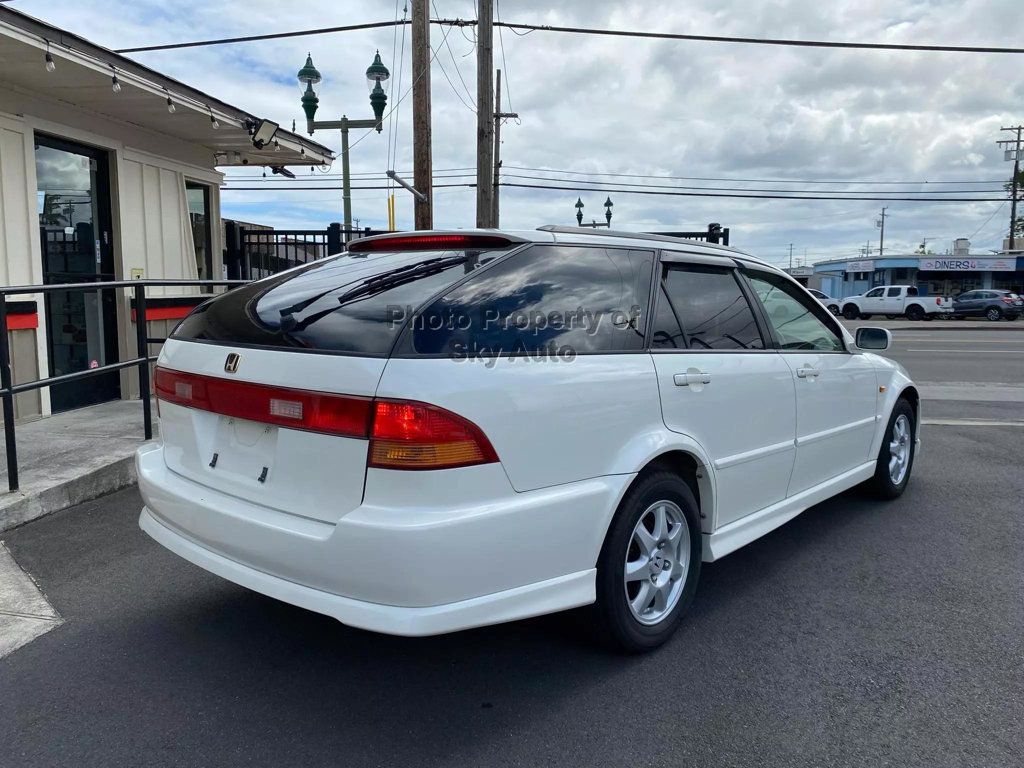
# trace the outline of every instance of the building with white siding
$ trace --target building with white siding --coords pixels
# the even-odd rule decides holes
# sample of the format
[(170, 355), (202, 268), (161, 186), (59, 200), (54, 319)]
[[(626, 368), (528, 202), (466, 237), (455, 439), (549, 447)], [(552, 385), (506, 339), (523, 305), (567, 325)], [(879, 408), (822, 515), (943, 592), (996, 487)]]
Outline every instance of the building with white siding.
[[(235, 164), (277, 166), (321, 164), (333, 160), (330, 149), (283, 129), (258, 148), (252, 133), (262, 116), (254, 115), (70, 33), (0, 5), (0, 283), (7, 286), (144, 278), (220, 279), (223, 275), (219, 186), (223, 176), (216, 168)], [(8, 333), (15, 383), (82, 370), (135, 356), (134, 313), (126, 290), (98, 292), (59, 292), (12, 297), (9, 303)], [(22, 419), (117, 398), (138, 397), (136, 373), (125, 370), (17, 395), (16, 417)], [(147, 315), (152, 336), (162, 336), (166, 328), (198, 301), (199, 288), (149, 289), (158, 298)]]

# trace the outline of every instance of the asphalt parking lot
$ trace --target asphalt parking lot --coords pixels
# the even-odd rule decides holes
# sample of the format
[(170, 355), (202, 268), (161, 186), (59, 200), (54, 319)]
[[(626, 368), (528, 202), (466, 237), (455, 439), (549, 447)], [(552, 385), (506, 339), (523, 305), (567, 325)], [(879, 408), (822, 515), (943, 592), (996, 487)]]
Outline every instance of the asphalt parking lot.
[(645, 657), (612, 656), (592, 640), (585, 610), (436, 638), (404, 639), (373, 635), (241, 589), (185, 563), (148, 540), (135, 526), (140, 500), (132, 488), (9, 532), (6, 543), (24, 569), (34, 575), (66, 623), (0, 661), (0, 761), (4, 766), (217, 765), (824, 765), (1019, 766), (1024, 720), (1024, 565), (1019, 430), (1011, 428), (926, 426), (926, 446), (907, 494), (884, 505), (852, 492), (814, 508), (789, 524), (706, 569), (695, 609), (670, 645)]
[[(587, 610), (434, 638), (406, 639), (369, 634), (234, 586), (175, 557), (148, 539), (135, 525), (141, 501), (133, 488), (50, 516), (4, 534), (5, 546), (45, 592), (65, 623), (0, 660), (0, 766), (363, 765), (509, 766), (513, 765), (1018, 766), (1024, 755), (1024, 481), (1020, 398), (1015, 394), (1024, 355), (988, 384), (957, 378), (972, 365), (952, 338), (933, 340), (948, 351), (945, 378), (928, 384), (962, 394), (925, 406), (941, 423), (924, 426), (924, 447), (907, 493), (895, 502), (879, 503), (855, 490), (822, 504), (724, 560), (705, 566), (696, 606), (673, 641), (656, 653), (634, 658), (611, 654), (595, 641)], [(915, 371), (914, 340), (898, 334), (892, 355)], [(977, 386), (1005, 399), (978, 401)]]

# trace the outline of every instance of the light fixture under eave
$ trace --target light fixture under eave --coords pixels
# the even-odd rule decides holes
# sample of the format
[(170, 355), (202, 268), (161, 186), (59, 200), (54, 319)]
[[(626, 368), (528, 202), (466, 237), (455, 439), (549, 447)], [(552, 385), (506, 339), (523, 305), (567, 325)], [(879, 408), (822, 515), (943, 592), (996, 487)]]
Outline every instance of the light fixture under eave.
[(251, 125), (250, 129), (252, 137), (252, 143), (257, 149), (261, 149), (274, 138), (279, 128), (279, 124), (266, 119), (262, 119)]
[(275, 139), (274, 142), (274, 151), (278, 153), (281, 149), (279, 141)]
[(116, 73), (112, 77), (112, 89), (113, 93), (120, 93), (122, 89), (121, 84)]
[(213, 130), (219, 129), (220, 125), (219, 121), (216, 118), (211, 112), (210, 116), (211, 126)]
[(53, 72), (56, 68), (54, 60), (52, 56), (48, 50), (45, 54), (45, 69), (49, 72)]
[(166, 102), (167, 106), (167, 110), (170, 114), (174, 114), (176, 110), (176, 107), (171, 97), (168, 95)]

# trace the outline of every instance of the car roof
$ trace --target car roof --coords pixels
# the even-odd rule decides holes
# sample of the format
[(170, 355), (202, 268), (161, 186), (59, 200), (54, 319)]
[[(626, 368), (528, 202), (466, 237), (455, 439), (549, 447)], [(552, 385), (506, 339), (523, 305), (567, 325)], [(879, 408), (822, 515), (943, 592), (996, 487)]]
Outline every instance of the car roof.
[(658, 234), (612, 230), (599, 231), (590, 228), (553, 225), (543, 225), (535, 230), (491, 229), (426, 230), (413, 233), (401, 232), (374, 235), (360, 240), (385, 240), (392, 237), (407, 237), (412, 234), (421, 235), (456, 234), (469, 235), (474, 233), (491, 235), (504, 234), (516, 239), (529, 242), (586, 245), (611, 245), (648, 249), (656, 247), (664, 251), (721, 257), (737, 260), (783, 274), (783, 270), (750, 254), (728, 246)]

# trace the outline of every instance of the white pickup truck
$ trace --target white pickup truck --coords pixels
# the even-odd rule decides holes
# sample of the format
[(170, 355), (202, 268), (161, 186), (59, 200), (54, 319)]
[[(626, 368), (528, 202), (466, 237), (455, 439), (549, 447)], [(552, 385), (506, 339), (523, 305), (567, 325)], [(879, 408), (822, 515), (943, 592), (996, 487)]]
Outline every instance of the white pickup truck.
[(918, 295), (918, 289), (914, 286), (878, 286), (861, 295), (847, 297), (842, 300), (842, 316), (848, 320), (859, 319), (867, 319), (877, 314), (892, 318), (903, 316), (910, 320), (931, 320), (938, 316), (947, 315), (952, 312), (952, 300), (944, 297), (923, 297)]

